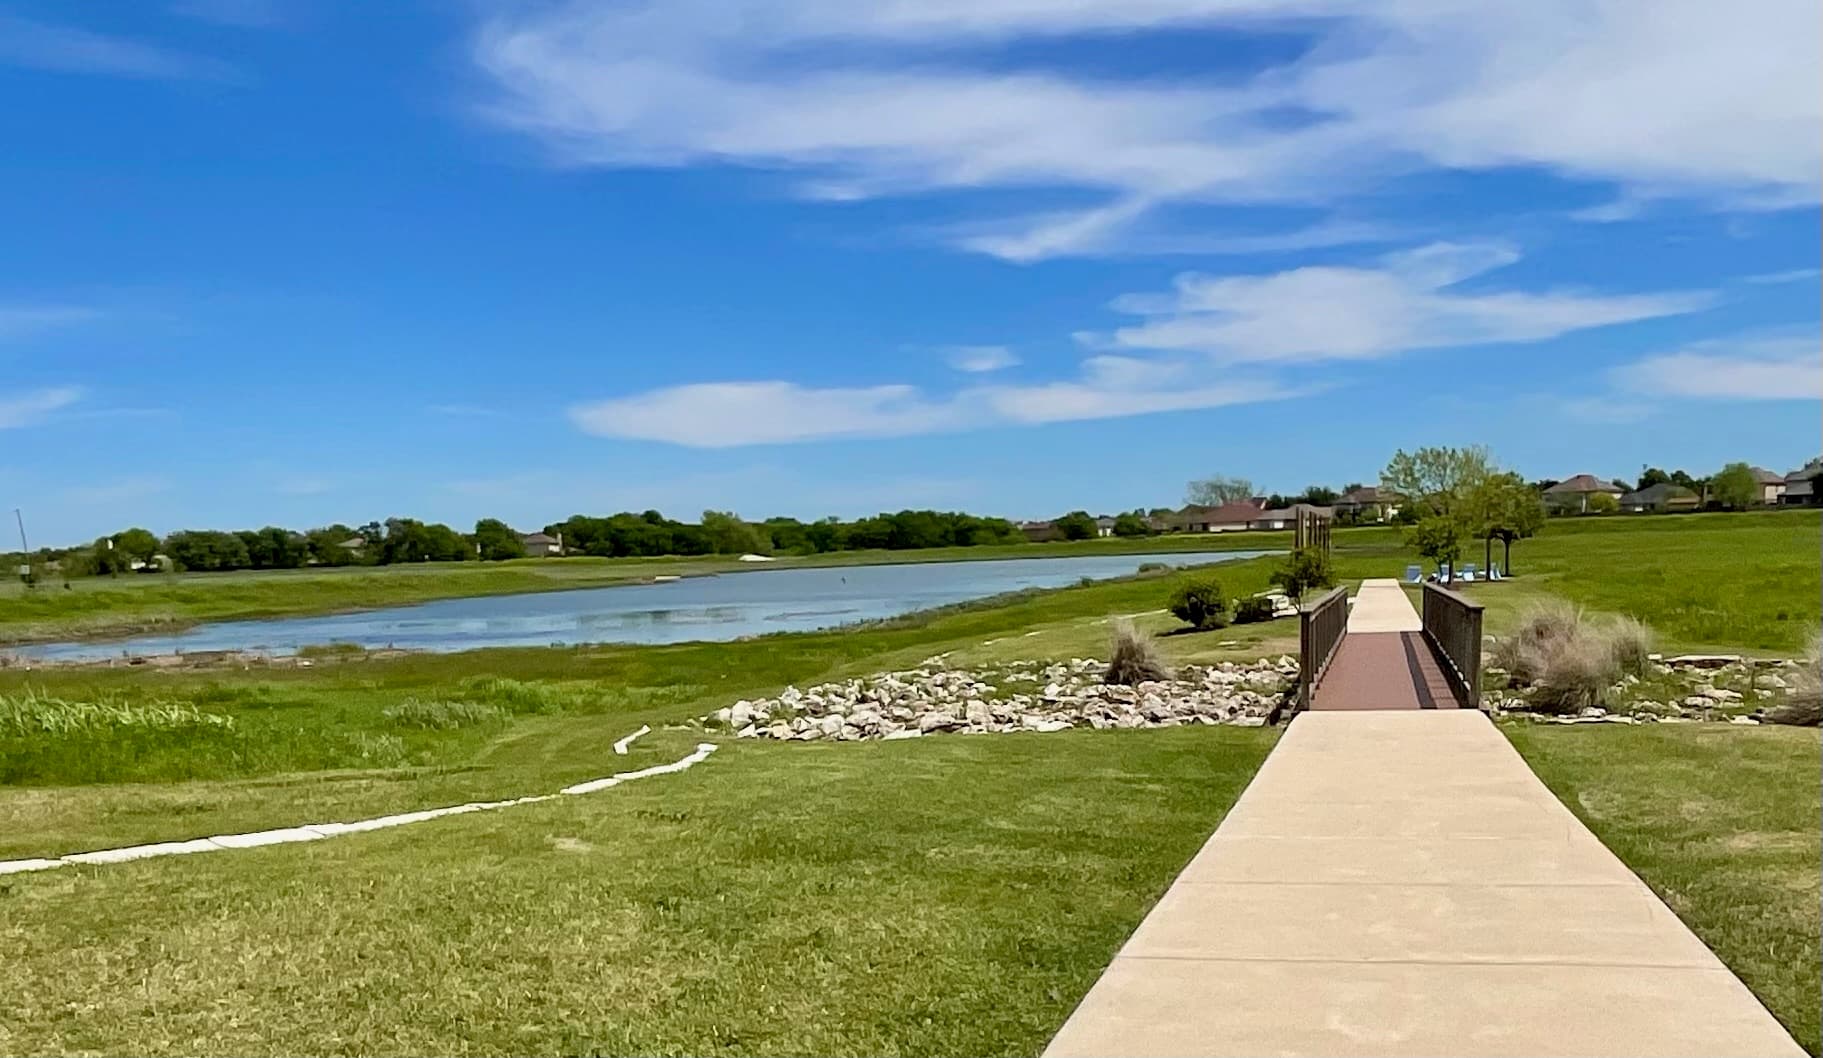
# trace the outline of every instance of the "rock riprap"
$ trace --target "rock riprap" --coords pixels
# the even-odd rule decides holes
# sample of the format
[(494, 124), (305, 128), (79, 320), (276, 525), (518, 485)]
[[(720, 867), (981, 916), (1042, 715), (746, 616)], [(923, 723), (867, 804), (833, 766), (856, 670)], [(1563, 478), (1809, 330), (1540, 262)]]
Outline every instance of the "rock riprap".
[(1296, 686), (1297, 663), (1288, 656), (1252, 662), (1183, 667), (1175, 679), (1128, 686), (1103, 684), (1106, 662), (1082, 658), (1048, 664), (1022, 663), (963, 670), (948, 667), (933, 658), (922, 667), (804, 688), (788, 687), (775, 698), (739, 701), (702, 718), (705, 725), (733, 731), (739, 737), (802, 741), (898, 739), (941, 733), (1053, 732), (1074, 728), (1113, 729), (1162, 728), (1189, 724), (1261, 726)]

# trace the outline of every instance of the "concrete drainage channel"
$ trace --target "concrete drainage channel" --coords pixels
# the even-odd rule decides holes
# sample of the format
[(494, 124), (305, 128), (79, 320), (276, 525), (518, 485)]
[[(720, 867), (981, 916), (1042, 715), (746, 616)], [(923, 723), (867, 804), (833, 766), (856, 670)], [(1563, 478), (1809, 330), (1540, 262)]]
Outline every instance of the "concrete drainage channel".
[[(241, 834), (228, 834), (183, 841), (156, 843), (73, 854), (60, 857), (0, 861), (0, 875), (47, 870), (69, 865), (104, 865), (158, 857), (184, 855), (311, 841), (419, 823), (442, 817), (486, 811), (592, 793), (635, 780), (683, 771), (706, 759), (718, 747), (713, 743), (699, 743), (692, 753), (673, 762), (575, 784), (555, 793), (488, 802), (475, 802), (355, 821), (309, 824)], [(624, 755), (630, 742), (651, 730), (644, 727), (616, 743), (615, 752)]]

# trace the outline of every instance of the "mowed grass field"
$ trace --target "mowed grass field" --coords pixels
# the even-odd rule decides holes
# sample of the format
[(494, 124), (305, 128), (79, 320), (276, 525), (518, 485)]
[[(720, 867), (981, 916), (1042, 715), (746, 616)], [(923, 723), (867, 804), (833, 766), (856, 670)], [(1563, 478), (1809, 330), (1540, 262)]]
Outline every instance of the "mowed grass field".
[[(11, 578), (0, 583), (0, 644), (121, 635), (179, 628), (200, 622), (318, 614), (413, 604), (438, 599), (600, 587), (645, 581), (657, 576), (699, 576), (791, 568), (1206, 551), (1281, 550), (1290, 547), (1289, 531), (1227, 534), (1180, 534), (1161, 537), (892, 551), (847, 551), (808, 556), (780, 556), (768, 564), (742, 563), (729, 556), (606, 559), (583, 557), (492, 562), (434, 563), (226, 573), (142, 574), (108, 577), (48, 578), (32, 589)], [(1377, 527), (1353, 530), (1363, 542), (1397, 542), (1396, 531)]]
[[(819, 744), (729, 742), (696, 769), (575, 798), (304, 845), (0, 877), (0, 1052), (289, 1053), (1036, 1053), (1159, 893), (1225, 813), (1277, 736), (1272, 730), (1196, 729)], [(1115, 615), (1162, 633), (1176, 623), (1161, 611), (1174, 576), (1129, 579), (977, 603), (858, 628), (724, 643), (488, 651), (323, 663), (309, 669), (0, 671), (0, 698), (81, 722), (8, 727), (0, 704), (0, 858), (44, 855), (541, 793), (604, 774), (678, 759), (700, 735), (663, 726), (781, 688), (911, 666), (940, 653), (951, 664), (1100, 655)], [(1687, 726), (1629, 730), (1507, 727), (1543, 778), (1729, 962), (1809, 1047), (1815, 1048), (1817, 733)], [(1552, 593), (1654, 622), (1668, 643), (1794, 652), (1817, 626), (1816, 514), (1562, 521), (1513, 549), (1519, 581), (1471, 587), (1495, 627)], [(1295, 621), (1159, 638), (1180, 663), (1295, 651)], [(1342, 538), (1335, 562), (1343, 580), (1398, 575), (1411, 558), (1388, 531)], [(1275, 561), (1258, 558), (1211, 570), (1235, 596), (1264, 588)], [(402, 723), (405, 702), (466, 704), (455, 727)], [(1666, 604), (1655, 580), (1688, 578), (1688, 603)], [(644, 722), (659, 729), (618, 758), (611, 743)], [(1604, 587), (1618, 560), (1637, 575)], [(1730, 568), (1762, 589), (1735, 591)]]

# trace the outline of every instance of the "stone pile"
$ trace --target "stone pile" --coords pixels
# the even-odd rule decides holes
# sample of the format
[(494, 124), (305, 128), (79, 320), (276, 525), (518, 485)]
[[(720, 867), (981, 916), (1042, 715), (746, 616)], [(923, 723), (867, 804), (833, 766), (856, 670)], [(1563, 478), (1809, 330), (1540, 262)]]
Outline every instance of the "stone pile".
[(940, 659), (930, 659), (923, 667), (801, 689), (789, 686), (776, 698), (741, 701), (702, 718), (704, 724), (733, 731), (737, 736), (797, 741), (899, 739), (942, 733), (1052, 732), (1071, 728), (1118, 729), (1174, 727), (1187, 724), (1261, 726), (1296, 686), (1297, 662), (1284, 656), (1255, 662), (1184, 667), (1173, 680), (1123, 686), (1103, 684), (1104, 662), (1082, 658), (1046, 665), (1032, 662), (969, 670), (947, 668)]
[(1646, 678), (1628, 674), (1609, 688), (1606, 705), (1587, 707), (1574, 714), (1554, 715), (1534, 711), (1527, 698), (1527, 688), (1506, 688), (1506, 672), (1494, 666), (1486, 669), (1484, 705), (1496, 714), (1522, 715), (1543, 722), (1566, 724), (1585, 723), (1720, 722), (1747, 725), (1759, 724), (1763, 710), (1782, 703), (1795, 685), (1794, 672), (1802, 663), (1789, 660), (1751, 660), (1738, 655), (1685, 655), (1667, 658), (1653, 655)]

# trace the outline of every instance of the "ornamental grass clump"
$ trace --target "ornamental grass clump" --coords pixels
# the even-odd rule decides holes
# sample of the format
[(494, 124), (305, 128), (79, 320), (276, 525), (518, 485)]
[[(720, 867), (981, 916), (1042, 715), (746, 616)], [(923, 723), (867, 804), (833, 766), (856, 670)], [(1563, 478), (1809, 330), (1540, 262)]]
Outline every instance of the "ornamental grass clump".
[(1796, 726), (1823, 726), (1823, 668), (1823, 639), (1813, 638), (1807, 655), (1789, 677), (1790, 688), (1784, 701), (1766, 710), (1763, 715), (1768, 722)]
[(1497, 642), (1492, 652), (1493, 662), (1507, 672), (1513, 685), (1529, 688), (1528, 703), (1536, 712), (1565, 713), (1606, 704), (1616, 682), (1626, 675), (1640, 676), (1649, 672), (1655, 635), (1649, 627), (1630, 617), (1621, 617), (1600, 625), (1588, 620), (1578, 608), (1564, 602), (1542, 604), (1526, 613), (1513, 633)]
[(1134, 686), (1145, 682), (1170, 680), (1173, 674), (1160, 655), (1151, 637), (1136, 629), (1129, 621), (1120, 621), (1114, 625), (1110, 645), (1110, 661), (1104, 677), (1105, 684)]

